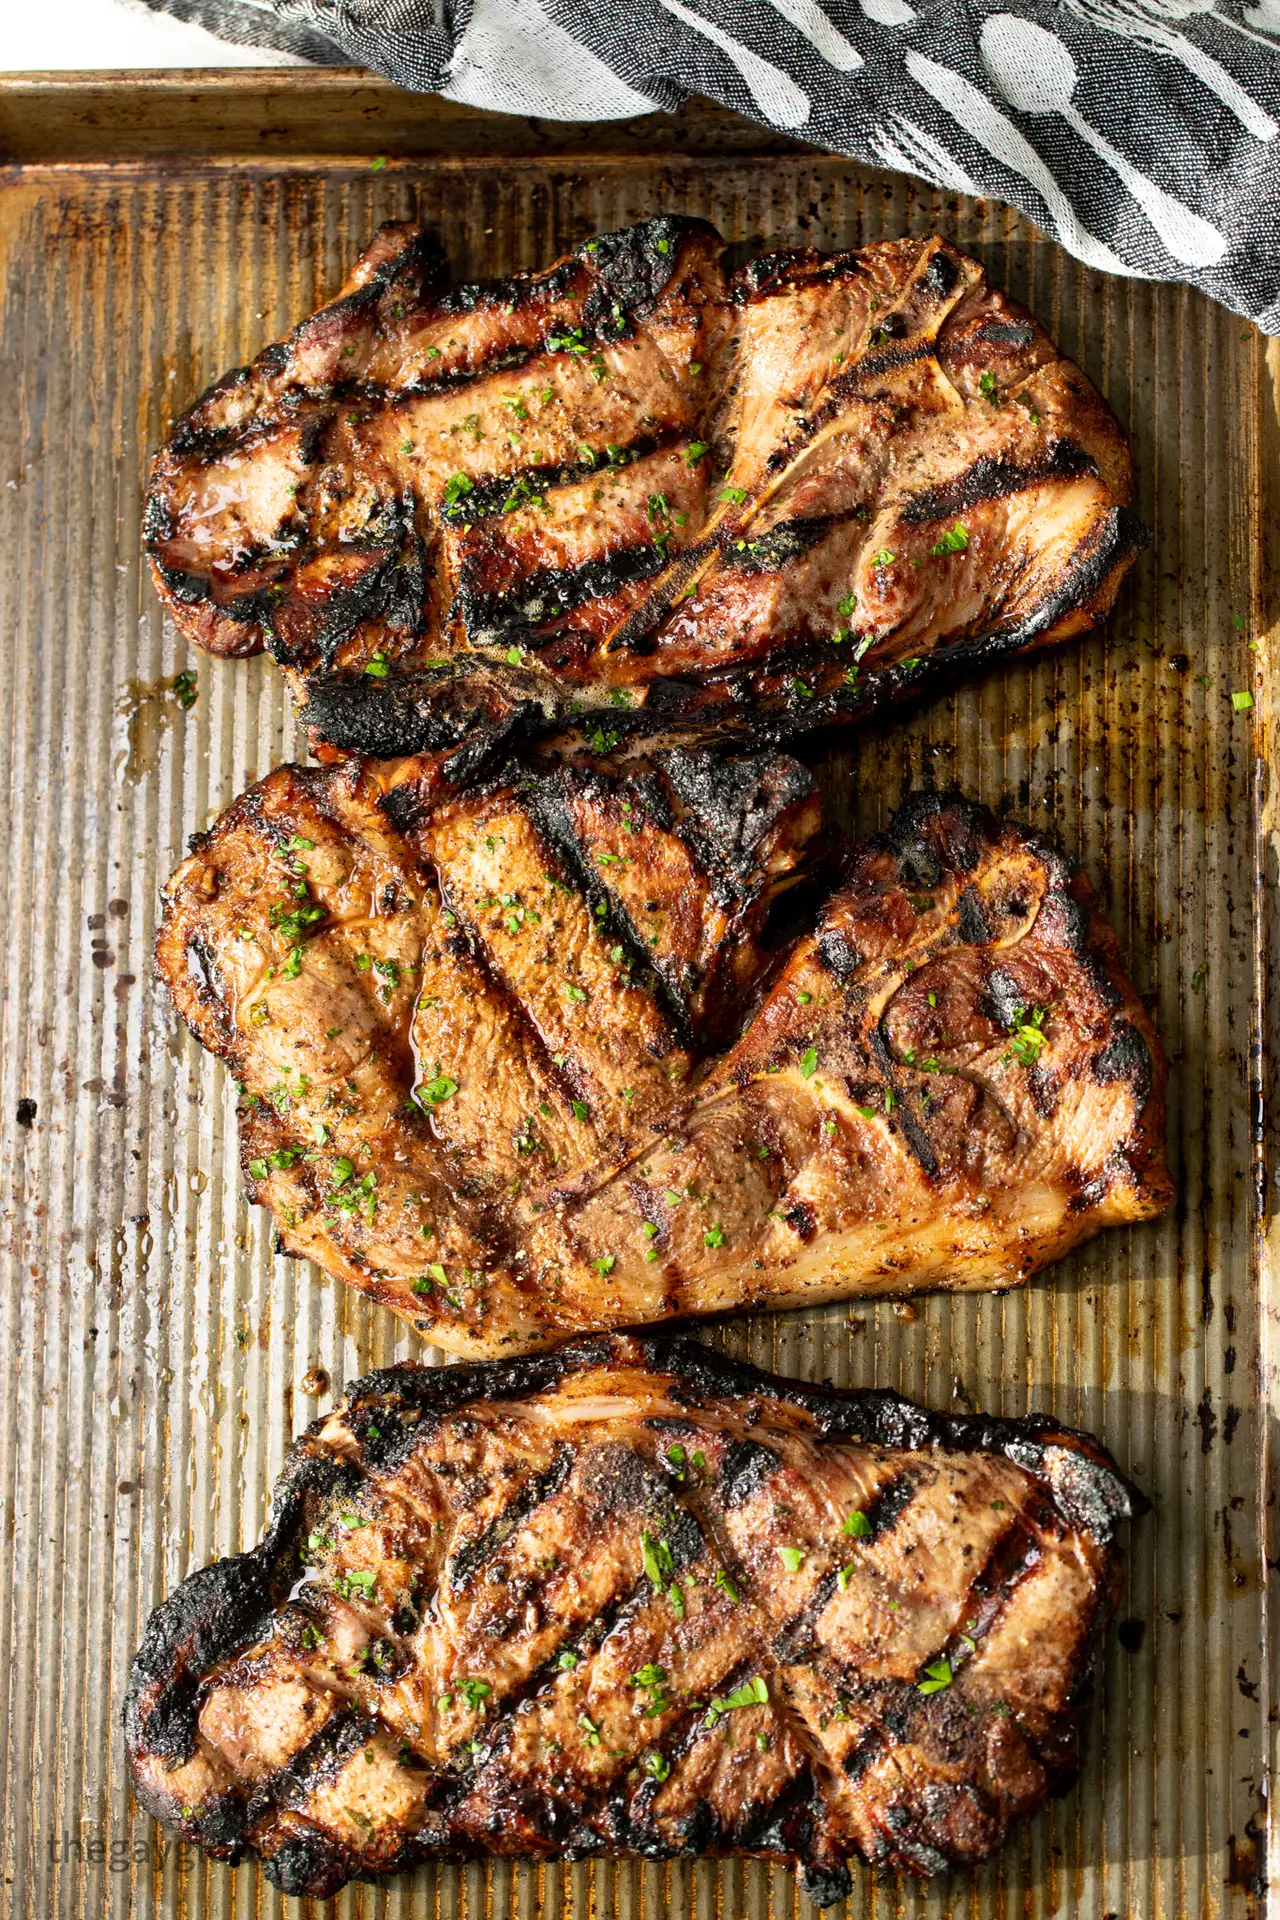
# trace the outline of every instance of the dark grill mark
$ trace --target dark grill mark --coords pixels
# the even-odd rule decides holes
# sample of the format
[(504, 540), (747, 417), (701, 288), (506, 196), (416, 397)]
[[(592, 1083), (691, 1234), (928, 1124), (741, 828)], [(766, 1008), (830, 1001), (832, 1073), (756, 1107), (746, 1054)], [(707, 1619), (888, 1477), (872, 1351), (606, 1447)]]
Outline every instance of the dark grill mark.
[(781, 522), (762, 534), (738, 539), (723, 547), (720, 565), (723, 570), (742, 575), (776, 573), (797, 562), (838, 526), (851, 523), (856, 516), (852, 514), (809, 519), (797, 518)]
[(440, 506), (440, 519), (447, 524), (461, 526), (527, 505), (534, 496), (553, 489), (608, 476), (667, 448), (684, 444), (689, 436), (674, 430), (660, 434), (643, 436), (611, 452), (601, 449), (595, 458), (551, 466), (530, 465), (506, 476), (478, 477), (470, 491), (450, 505)]
[(261, 1782), (249, 1803), (246, 1815), (251, 1821), (269, 1806), (280, 1806), (303, 1812), (315, 1792), (335, 1779), (352, 1755), (376, 1737), (378, 1724), (357, 1710), (338, 1708), (319, 1731), (291, 1761)]
[(838, 1574), (832, 1570), (822, 1578), (804, 1609), (781, 1627), (773, 1638), (773, 1654), (783, 1664), (808, 1663), (817, 1658), (823, 1649), (815, 1633), (816, 1623), (838, 1588)]
[(865, 1516), (871, 1527), (870, 1540), (877, 1541), (892, 1531), (914, 1499), (919, 1480), (917, 1475), (911, 1472), (898, 1473), (881, 1487), (864, 1510)]
[(732, 1440), (725, 1448), (719, 1472), (719, 1493), (722, 1506), (730, 1511), (742, 1505), (757, 1493), (781, 1466), (781, 1456), (765, 1445), (749, 1439)]
[[(472, 563), (464, 561), (463, 576), (457, 595), (457, 607), (471, 645), (494, 645), (518, 632), (527, 635), (539, 626), (547, 624), (593, 600), (612, 597), (630, 585), (654, 576), (667, 564), (663, 550), (651, 543), (613, 551), (592, 559), (575, 569), (543, 569), (528, 575), (515, 587), (502, 593), (477, 592), (467, 582)], [(544, 644), (526, 638), (525, 645)]]
[(567, 782), (573, 777), (567, 773), (559, 779), (551, 778), (533, 784), (527, 796), (528, 814), (544, 841), (557, 857), (564, 879), (571, 884), (590, 910), (593, 924), (615, 944), (623, 948), (628, 984), (649, 992), (671, 1029), (673, 1042), (690, 1045), (689, 1000), (680, 987), (654, 966), (652, 952), (619, 897), (608, 888), (579, 835), (568, 801)]
[(1064, 438), (1056, 439), (1041, 461), (1021, 467), (999, 455), (978, 459), (964, 474), (913, 497), (902, 507), (900, 517), (906, 525), (922, 525), (971, 510), (988, 500), (1005, 497), (1051, 481), (1072, 479), (1084, 475), (1097, 476), (1096, 464), (1076, 443)]
[(817, 955), (820, 963), (838, 984), (845, 985), (862, 964), (862, 957), (846, 934), (830, 928), (820, 936), (817, 945)]
[(483, 1565), (506, 1543), (521, 1524), (532, 1512), (562, 1489), (572, 1469), (574, 1458), (572, 1449), (561, 1444), (551, 1466), (530, 1478), (507, 1505), (474, 1540), (462, 1544), (451, 1557), (446, 1568), (446, 1578), (455, 1591), (465, 1591)]
[(956, 932), (963, 944), (978, 947), (991, 944), (995, 936), (979, 895), (972, 887), (968, 887), (959, 895), (956, 905)]
[(1130, 1082), (1136, 1103), (1141, 1107), (1150, 1093), (1152, 1070), (1151, 1056), (1146, 1042), (1136, 1027), (1127, 1022), (1120, 1025), (1107, 1045), (1095, 1058), (1092, 1069), (1093, 1078), (1100, 1084), (1108, 1084), (1125, 1078)]

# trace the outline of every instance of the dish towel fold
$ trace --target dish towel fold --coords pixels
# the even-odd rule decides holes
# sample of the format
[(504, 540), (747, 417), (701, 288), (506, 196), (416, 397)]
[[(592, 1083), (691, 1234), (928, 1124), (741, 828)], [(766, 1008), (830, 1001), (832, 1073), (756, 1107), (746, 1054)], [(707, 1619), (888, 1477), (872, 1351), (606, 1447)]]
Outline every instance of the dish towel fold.
[(359, 64), (405, 86), (492, 110), (555, 119), (602, 120), (673, 108), (698, 93), (769, 126), (874, 165), (918, 176), (943, 188), (1009, 201), (1088, 265), (1118, 274), (1190, 282), (1272, 334), (1280, 333), (1280, 0), (1018, 0), (910, 0), (147, 0), (149, 4), (240, 44), (271, 47), (319, 64)]

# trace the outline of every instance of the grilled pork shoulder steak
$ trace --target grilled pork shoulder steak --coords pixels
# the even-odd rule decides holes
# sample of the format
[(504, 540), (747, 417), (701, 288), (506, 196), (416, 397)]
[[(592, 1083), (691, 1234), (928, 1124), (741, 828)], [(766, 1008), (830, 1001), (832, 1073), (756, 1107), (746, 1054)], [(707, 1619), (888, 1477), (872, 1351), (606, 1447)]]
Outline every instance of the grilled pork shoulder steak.
[(846, 1855), (923, 1874), (983, 1859), (1074, 1764), (1079, 1709), (1120, 1578), (1112, 1528), (1137, 1502), (1098, 1445), (1043, 1418), (936, 1417), (885, 1391), (841, 1392), (780, 1380), (686, 1342), (617, 1336), (577, 1342), (540, 1358), (443, 1369), (398, 1366), (364, 1378), (294, 1446), (262, 1545), (196, 1572), (152, 1616), (131, 1676), (125, 1722), (134, 1785), (145, 1808), (220, 1859), (255, 1850), (286, 1893), (327, 1894), (349, 1879), (480, 1852), (573, 1858), (596, 1852), (661, 1857), (733, 1850), (797, 1862), (823, 1905), (849, 1891)]
[(286, 672), (319, 740), (374, 756), (457, 748), (460, 774), (501, 741), (574, 727), (592, 736), (751, 737), (758, 743), (855, 717), (950, 672), (1079, 632), (1106, 614), (1138, 543), (1127, 448), (1108, 407), (1029, 315), (986, 285), (982, 267), (939, 238), (905, 239), (826, 257), (808, 250), (762, 257), (724, 281), (720, 237), (702, 222), (669, 216), (589, 242), (542, 274), (449, 287), (435, 242), (412, 227), (384, 227), (335, 300), (194, 403), (156, 457), (144, 529), (158, 587), (184, 634), (215, 653), (246, 654), (268, 646)]
[(252, 1195), (275, 1212), (282, 1246), (376, 1296), (445, 1348), (478, 1357), (534, 1347), (579, 1332), (752, 1305), (793, 1305), (849, 1295), (1012, 1285), (1105, 1225), (1144, 1219), (1169, 1203), (1162, 1153), (1164, 1065), (1160, 1046), (1084, 879), (1040, 837), (952, 797), (919, 795), (846, 863), (842, 882), (784, 954), (768, 954), (761, 935), (770, 899), (792, 879), (819, 817), (809, 774), (786, 756), (670, 752), (649, 773), (620, 778), (568, 768), (442, 795), (413, 762), (380, 788), (375, 767), (282, 768), (245, 793), (194, 846), (168, 887), (156, 958), (179, 1011), (201, 1041), (228, 1062), (242, 1090), (242, 1152)]

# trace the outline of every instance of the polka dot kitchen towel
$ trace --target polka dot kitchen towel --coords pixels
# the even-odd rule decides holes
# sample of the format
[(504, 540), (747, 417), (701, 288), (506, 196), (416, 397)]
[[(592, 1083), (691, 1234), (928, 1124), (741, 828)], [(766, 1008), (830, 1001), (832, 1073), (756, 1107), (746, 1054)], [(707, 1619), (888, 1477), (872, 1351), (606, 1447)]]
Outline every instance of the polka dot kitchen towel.
[(149, 0), (152, 4), (243, 44), (272, 46), (323, 64), (367, 65), (404, 86), (507, 113), (593, 121), (676, 107), (694, 92), (823, 147), (970, 194), (995, 196), (1019, 207), (1082, 261), (1113, 273), (1189, 281), (1272, 334), (1280, 334), (1280, 0), (1017, 0), (887, 0)]

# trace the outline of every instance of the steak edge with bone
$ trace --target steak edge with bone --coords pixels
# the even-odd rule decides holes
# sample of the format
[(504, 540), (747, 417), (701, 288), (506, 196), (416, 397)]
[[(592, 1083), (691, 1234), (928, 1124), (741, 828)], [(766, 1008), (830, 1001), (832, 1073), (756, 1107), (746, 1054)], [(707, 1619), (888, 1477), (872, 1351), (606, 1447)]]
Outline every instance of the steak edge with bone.
[(778, 1379), (679, 1339), (585, 1339), (538, 1358), (443, 1369), (401, 1365), (365, 1377), (294, 1445), (262, 1544), (192, 1575), (151, 1617), (130, 1678), (125, 1722), (132, 1781), (144, 1808), (219, 1859), (256, 1851), (285, 1893), (318, 1895), (435, 1857), (749, 1854), (796, 1862), (821, 1905), (849, 1892), (848, 1855), (925, 1875), (984, 1859), (1072, 1768), (1091, 1666), (1120, 1586), (1114, 1526), (1142, 1506), (1098, 1444), (1043, 1417), (934, 1416), (885, 1391), (842, 1392)]
[(382, 228), (341, 293), (249, 366), (224, 377), (180, 419), (153, 464), (144, 531), (158, 589), (184, 635), (217, 654), (272, 650), (320, 743), (373, 756), (449, 751), (454, 777), (466, 777), (505, 744), (548, 734), (611, 744), (630, 739), (777, 741), (859, 717), (948, 675), (1081, 632), (1103, 617), (1144, 534), (1132, 511), (1129, 450), (1107, 405), (1027, 313), (986, 284), (982, 266), (937, 236), (876, 243), (854, 253), (771, 253), (724, 279), (719, 234), (700, 221), (668, 216), (590, 241), (543, 273), (451, 287), (435, 240), (410, 226)]
[(156, 960), (178, 1010), (201, 1042), (226, 1061), (241, 1088), (242, 1157), (252, 1196), (274, 1212), (282, 1251), (305, 1256), (391, 1307), (440, 1347), (475, 1357), (529, 1350), (578, 1333), (745, 1307), (793, 1306), (852, 1296), (1011, 1286), (1106, 1226), (1146, 1219), (1170, 1203), (1162, 1150), (1165, 1057), (1085, 878), (1046, 840), (952, 795), (911, 797), (886, 832), (845, 856), (840, 881), (780, 953), (763, 938), (771, 903), (796, 881), (821, 817), (810, 774), (784, 755), (673, 751), (630, 776), (564, 768), (441, 793), (429, 763), (278, 770), (249, 790), (201, 837), (168, 886)]

